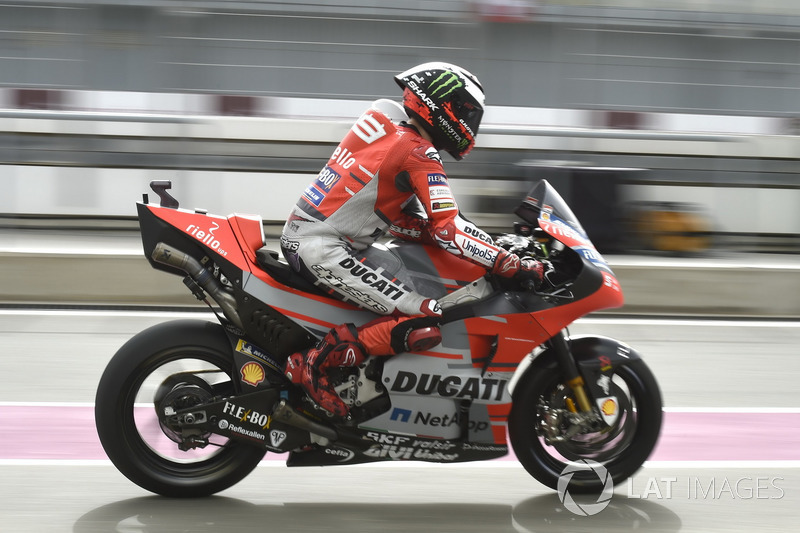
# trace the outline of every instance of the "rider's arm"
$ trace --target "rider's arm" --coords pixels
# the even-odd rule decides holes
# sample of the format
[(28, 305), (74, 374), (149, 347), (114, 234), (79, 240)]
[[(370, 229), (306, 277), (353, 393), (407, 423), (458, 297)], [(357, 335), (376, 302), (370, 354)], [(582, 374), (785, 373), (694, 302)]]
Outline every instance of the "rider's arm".
[(451, 253), (466, 260), (479, 265), (496, 274), (507, 277), (513, 277), (523, 268), (518, 257), (495, 245), (490, 236), (461, 215), (448, 181), (441, 165), (432, 165), (428, 159), (427, 163), (409, 172), (411, 187), (427, 213), (427, 221), (423, 224), (407, 217), (393, 225), (397, 228), (403, 227), (401, 222), (405, 222), (406, 227), (411, 226), (414, 235), (424, 235), (439, 246)]
[(428, 222), (427, 214), (420, 201), (416, 196), (411, 196), (408, 201), (403, 207), (401, 215), (391, 223), (388, 231), (394, 237), (409, 241), (427, 244), (435, 244), (430, 229)]

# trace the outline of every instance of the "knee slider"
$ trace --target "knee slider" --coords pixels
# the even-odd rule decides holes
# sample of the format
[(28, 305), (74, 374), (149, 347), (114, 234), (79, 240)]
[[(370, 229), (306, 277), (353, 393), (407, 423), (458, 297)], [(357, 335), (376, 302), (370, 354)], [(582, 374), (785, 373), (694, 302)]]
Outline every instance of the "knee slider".
[(406, 320), (400, 323), (391, 330), (391, 347), (395, 354), (406, 352), (415, 352), (424, 351), (434, 347), (441, 342), (441, 335), (439, 327), (438, 318), (428, 317), (421, 317)]

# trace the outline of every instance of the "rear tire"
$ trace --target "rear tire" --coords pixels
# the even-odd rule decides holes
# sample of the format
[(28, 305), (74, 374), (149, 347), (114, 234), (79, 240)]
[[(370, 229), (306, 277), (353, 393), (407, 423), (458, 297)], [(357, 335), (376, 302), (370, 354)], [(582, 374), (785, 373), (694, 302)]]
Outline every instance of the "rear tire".
[(229, 439), (218, 446), (184, 452), (161, 430), (154, 404), (155, 388), (147, 383), (163, 383), (173, 370), (185, 365), (203, 379), (215, 379), (214, 387), (230, 387), (232, 394), (237, 386), (233, 374), (231, 348), (221, 325), (191, 320), (164, 323), (150, 328), (138, 334), (121, 347), (111, 360), (101, 378), (96, 395), (95, 416), (98, 435), (105, 451), (112, 463), (130, 480), (146, 490), (169, 497), (196, 497), (207, 496), (226, 489), (239, 482), (255, 468), (266, 453), (264, 449)]
[[(560, 395), (556, 393), (564, 380), (554, 363), (537, 368), (531, 368), (515, 389), (512, 408), (509, 418), (509, 436), (515, 454), (527, 471), (540, 482), (556, 491), (564, 469), (579, 462), (596, 463), (602, 465), (615, 484), (623, 481), (635, 473), (650, 455), (658, 440), (662, 421), (662, 399), (656, 380), (644, 361), (636, 359), (614, 369), (615, 392), (625, 394), (628, 399), (620, 398), (620, 415), (613, 429), (605, 434), (576, 435), (563, 443), (548, 446), (537, 430), (541, 420), (540, 407), (543, 402), (549, 404)], [(598, 493), (608, 489), (608, 479), (600, 479), (598, 471), (585, 467), (571, 474), (567, 488), (572, 493)], [(564, 405), (548, 405), (553, 408), (564, 408)]]

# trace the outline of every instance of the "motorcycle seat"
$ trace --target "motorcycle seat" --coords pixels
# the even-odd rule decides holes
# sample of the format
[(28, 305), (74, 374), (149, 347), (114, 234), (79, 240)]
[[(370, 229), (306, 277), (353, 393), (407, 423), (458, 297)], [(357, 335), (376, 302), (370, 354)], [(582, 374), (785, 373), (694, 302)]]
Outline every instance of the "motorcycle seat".
[(284, 285), (305, 292), (329, 296), (326, 294), (293, 270), (289, 264), (279, 259), (279, 253), (266, 247), (264, 247), (256, 251), (257, 262), (260, 267), (275, 280)]

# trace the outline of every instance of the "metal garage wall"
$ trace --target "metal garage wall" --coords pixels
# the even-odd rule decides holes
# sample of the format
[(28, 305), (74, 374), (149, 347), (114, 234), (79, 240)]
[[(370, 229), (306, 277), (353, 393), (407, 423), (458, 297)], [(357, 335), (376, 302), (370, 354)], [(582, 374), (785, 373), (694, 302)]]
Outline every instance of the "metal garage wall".
[(782, 16), (775, 1), (764, 4), (764, 14), (736, 13), (735, 5), (726, 13), (643, 9), (645, 2), (539, 2), (536, 14), (514, 24), (475, 18), (473, 2), (455, 0), (435, 2), (360, 2), (321, 1), (311, 5), (282, 2), (146, 2), (21, 3), (0, 8), (0, 85), (4, 87), (61, 88), (154, 92), (206, 92), (245, 95), (291, 95), (365, 99), (396, 94), (390, 75), (418, 62), (435, 58), (465, 64), (483, 79), (493, 105), (793, 116), (800, 111), (800, 35), (796, 16)]

